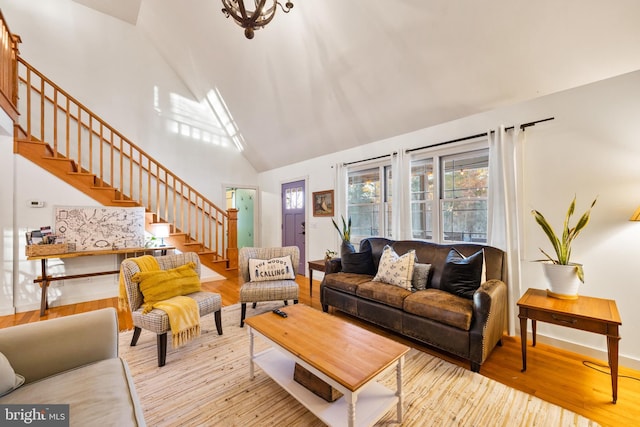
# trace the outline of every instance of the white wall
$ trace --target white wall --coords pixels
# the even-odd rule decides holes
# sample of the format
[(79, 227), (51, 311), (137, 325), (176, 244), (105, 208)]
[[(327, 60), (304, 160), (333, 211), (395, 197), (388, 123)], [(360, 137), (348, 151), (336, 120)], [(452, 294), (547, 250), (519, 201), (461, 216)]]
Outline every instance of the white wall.
[[(574, 194), (579, 198), (577, 210), (580, 215), (597, 195), (598, 203), (592, 212), (592, 222), (574, 244), (572, 260), (584, 263), (586, 279), (579, 293), (615, 300), (622, 318), (620, 353), (622, 364), (640, 368), (640, 344), (633, 326), (640, 323), (640, 312), (635, 307), (640, 295), (637, 279), (640, 267), (636, 260), (640, 254), (640, 224), (628, 222), (628, 218), (640, 204), (640, 120), (640, 71), (505, 108), (495, 110), (359, 147), (262, 173), (259, 177), (262, 191), (263, 222), (275, 225), (262, 228), (264, 246), (279, 245), (281, 229), (272, 221), (279, 221), (280, 207), (279, 194), (280, 184), (305, 173), (308, 177), (308, 207), (311, 192), (335, 188), (334, 167), (337, 163), (355, 161), (480, 133), (500, 125), (515, 125), (549, 117), (556, 119), (527, 129), (524, 151), (524, 196), (522, 200), (523, 222), (522, 294), (529, 287), (546, 288), (540, 265), (531, 261), (541, 258), (537, 248), (549, 244), (529, 213), (532, 208), (540, 209), (554, 224), (562, 222), (570, 201)], [(541, 343), (545, 341), (573, 350), (593, 354), (605, 360), (606, 343), (604, 337), (539, 322), (538, 331)], [(307, 253), (309, 259), (321, 259), (328, 248), (337, 249), (339, 240), (329, 218), (315, 218), (307, 214)], [(512, 313), (517, 313), (516, 307), (511, 307)]]
[(5, 163), (0, 169), (0, 229), (2, 233), (2, 241), (0, 245), (0, 260), (2, 263), (2, 276), (0, 280), (0, 315), (13, 314), (13, 294), (14, 264), (13, 223), (14, 219), (13, 210), (14, 179), (13, 154), (13, 123), (9, 116), (0, 108), (0, 162)]
[[(219, 125), (213, 121), (197, 124), (194, 119), (208, 118), (202, 111), (201, 100), (195, 98), (138, 27), (100, 13), (69, 0), (30, 0), (18, 1), (0, 0), (0, 8), (13, 33), (21, 36), (20, 55), (28, 62), (139, 146), (212, 201), (224, 208), (225, 202), (221, 182), (232, 182), (240, 186), (257, 187), (257, 175), (254, 169), (229, 141), (219, 137), (204, 142), (199, 126), (214, 132)], [(39, 308), (39, 287), (32, 281), (39, 273), (39, 263), (26, 260), (24, 254), (24, 230), (53, 223), (53, 205), (96, 206), (96, 202), (20, 157), (13, 155), (12, 128), (8, 125), (8, 130), (0, 133), (0, 224), (4, 236), (2, 248), (3, 276), (0, 292), (0, 315)], [(109, 297), (117, 295), (117, 276), (103, 276), (57, 282), (51, 286), (49, 293), (52, 306)], [(116, 257), (102, 256), (96, 258), (67, 260), (58, 267), (68, 274), (118, 269)], [(41, 199), (47, 203), (43, 209), (26, 208), (26, 200)]]
[[(17, 177), (14, 210), (16, 218), (15, 225), (15, 240), (18, 246), (15, 269), (16, 292), (14, 302), (16, 312), (20, 312), (39, 309), (41, 288), (32, 281), (41, 275), (40, 261), (27, 261), (24, 249), (25, 243), (25, 232), (48, 225), (53, 226), (55, 205), (79, 206), (94, 206), (98, 205), (95, 201), (66, 183), (56, 178), (48, 172), (20, 156), (15, 156), (16, 170), (20, 171)], [(108, 275), (94, 277), (53, 282), (49, 287), (48, 293), (50, 307), (117, 296), (118, 292), (118, 275)], [(117, 257), (113, 255), (75, 258), (71, 259), (49, 259), (49, 274), (69, 275), (105, 271), (115, 271), (119, 269)], [(44, 208), (35, 208), (28, 206), (28, 200), (44, 201)]]

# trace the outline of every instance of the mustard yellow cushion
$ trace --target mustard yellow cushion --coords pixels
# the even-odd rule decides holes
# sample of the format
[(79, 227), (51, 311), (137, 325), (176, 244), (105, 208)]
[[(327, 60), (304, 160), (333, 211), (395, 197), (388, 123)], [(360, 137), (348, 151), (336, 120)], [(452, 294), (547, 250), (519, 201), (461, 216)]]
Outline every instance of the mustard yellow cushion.
[(201, 291), (201, 285), (199, 277), (195, 269), (195, 263), (191, 262), (173, 269), (140, 272), (133, 274), (132, 281), (139, 284), (140, 290), (143, 295), (145, 304), (150, 304), (177, 296), (189, 294), (195, 292)]

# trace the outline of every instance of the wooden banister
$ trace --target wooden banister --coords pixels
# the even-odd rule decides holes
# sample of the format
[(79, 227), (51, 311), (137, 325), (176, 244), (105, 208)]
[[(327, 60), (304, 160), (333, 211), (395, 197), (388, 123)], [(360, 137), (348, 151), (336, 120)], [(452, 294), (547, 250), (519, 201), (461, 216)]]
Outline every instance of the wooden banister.
[(18, 46), (21, 41), (19, 36), (12, 34), (4, 17), (0, 10), (0, 106), (11, 118), (16, 123), (19, 115), (17, 105), (18, 87), (17, 70)]
[(174, 233), (184, 233), (192, 240), (201, 244), (204, 252), (211, 252), (219, 259), (228, 259), (229, 265), (237, 265), (237, 217), (231, 220), (232, 213), (221, 209), (169, 170), (76, 99), (46, 77), (22, 58), (17, 57), (18, 65), (17, 74), (20, 85), (18, 89), (21, 115), (20, 124), (25, 130), (28, 138), (52, 144), (53, 158), (68, 159), (74, 161), (74, 173), (94, 175), (94, 187), (117, 189), (115, 202), (134, 202), (154, 214), (159, 220), (170, 223)]

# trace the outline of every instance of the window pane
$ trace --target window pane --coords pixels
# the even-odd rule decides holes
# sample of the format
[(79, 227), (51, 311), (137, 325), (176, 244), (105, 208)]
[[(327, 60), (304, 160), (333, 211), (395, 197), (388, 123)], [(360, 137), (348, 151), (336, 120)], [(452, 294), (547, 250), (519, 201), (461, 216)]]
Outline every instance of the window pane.
[(488, 150), (476, 151), (442, 158), (442, 180), (443, 184), (442, 195), (442, 240), (450, 241), (487, 242), (487, 202), (488, 180)]
[(432, 214), (431, 205), (427, 205), (423, 203), (412, 203), (412, 237), (416, 239), (426, 239), (431, 240), (433, 239), (432, 226)]
[(413, 238), (433, 240), (433, 210), (434, 190), (433, 159), (425, 159), (412, 162), (411, 171), (411, 204), (412, 234)]
[(379, 229), (381, 205), (382, 201), (381, 196), (381, 185), (380, 168), (376, 167), (370, 169), (359, 171), (350, 172), (348, 178), (348, 214), (351, 218), (352, 222), (351, 233), (352, 237), (352, 242), (357, 243), (364, 237), (381, 235)]
[(349, 206), (349, 215), (352, 220), (351, 235), (358, 238), (370, 236), (379, 236), (379, 218), (380, 204), (371, 204), (369, 205), (357, 205)]
[(487, 200), (476, 200), (460, 199), (458, 200), (446, 200), (442, 202), (443, 232), (443, 241), (487, 242)]
[(376, 203), (380, 203), (380, 181), (379, 168), (369, 169), (369, 170), (354, 172), (350, 173), (348, 179), (348, 196), (349, 204)]
[(303, 189), (302, 187), (298, 187), (294, 189), (295, 195), (295, 208), (300, 209), (304, 208), (304, 194)]
[(300, 209), (304, 208), (304, 194), (303, 187), (299, 187), (295, 188), (287, 188), (285, 191), (285, 210), (296, 209)]
[(287, 210), (292, 208), (291, 204), (291, 189), (286, 189), (285, 192), (285, 209), (287, 209)]
[(442, 164), (443, 172), (443, 199), (447, 199), (487, 197), (488, 177), (488, 151), (468, 155), (452, 156), (443, 158)]

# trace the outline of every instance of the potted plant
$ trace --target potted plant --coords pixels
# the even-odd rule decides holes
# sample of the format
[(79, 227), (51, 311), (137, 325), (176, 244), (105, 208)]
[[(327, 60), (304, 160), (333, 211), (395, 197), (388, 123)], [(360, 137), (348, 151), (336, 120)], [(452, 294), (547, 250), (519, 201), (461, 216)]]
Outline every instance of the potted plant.
[(341, 256), (345, 253), (351, 253), (355, 252), (355, 247), (350, 243), (351, 221), (351, 217), (348, 218), (348, 223), (341, 215), (342, 223), (342, 230), (338, 225), (332, 217), (332, 222), (334, 226), (338, 232), (342, 240), (341, 248), (340, 250)]
[(595, 198), (588, 210), (584, 213), (572, 228), (570, 222), (575, 210), (576, 199), (575, 195), (566, 213), (561, 236), (559, 237), (543, 215), (537, 210), (530, 211), (535, 219), (549, 239), (554, 249), (556, 257), (551, 256), (540, 247), (540, 251), (545, 255), (543, 268), (550, 287), (548, 294), (555, 297), (567, 299), (577, 299), (579, 285), (584, 282), (584, 274), (582, 264), (570, 262), (571, 246), (574, 240), (589, 222), (591, 210), (597, 202)]

